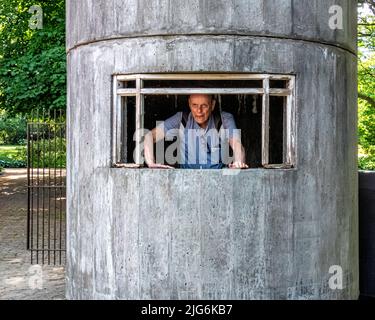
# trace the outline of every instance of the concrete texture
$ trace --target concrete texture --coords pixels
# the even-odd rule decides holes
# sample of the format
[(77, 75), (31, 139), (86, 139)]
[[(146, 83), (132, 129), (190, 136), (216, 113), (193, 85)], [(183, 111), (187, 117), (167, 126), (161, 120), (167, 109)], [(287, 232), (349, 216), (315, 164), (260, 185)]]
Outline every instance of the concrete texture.
[[(152, 36), (159, 35), (171, 36), (186, 35), (233, 35), (279, 37), (291, 39), (301, 39), (335, 44), (352, 51), (356, 50), (356, 1), (342, 0), (249, 0), (144, 0), (83, 0), (79, 1), (67, 0), (67, 21), (69, 22), (67, 36), (67, 45), (68, 49), (78, 45), (96, 41), (107, 40), (111, 38)], [(333, 5), (340, 5), (343, 9), (343, 30), (330, 30), (328, 22), (330, 17), (329, 8)]]
[[(358, 295), (357, 147), (356, 132), (356, 70), (355, 37), (356, 22), (354, 1), (277, 1), (277, 7), (271, 7), (272, 1), (197, 1), (190, 3), (178, 1), (68, 1), (68, 80), (67, 275), (67, 298), (75, 299), (356, 299)], [(111, 111), (112, 75), (118, 73), (147, 73), (152, 72), (240, 72), (296, 74), (297, 167), (290, 170), (249, 169), (236, 176), (225, 176), (221, 170), (142, 170), (111, 168)], [(327, 13), (331, 2), (343, 5), (345, 24), (344, 31), (329, 30)], [(329, 270), (330, 265), (340, 265), (343, 270), (343, 290), (328, 289)]]

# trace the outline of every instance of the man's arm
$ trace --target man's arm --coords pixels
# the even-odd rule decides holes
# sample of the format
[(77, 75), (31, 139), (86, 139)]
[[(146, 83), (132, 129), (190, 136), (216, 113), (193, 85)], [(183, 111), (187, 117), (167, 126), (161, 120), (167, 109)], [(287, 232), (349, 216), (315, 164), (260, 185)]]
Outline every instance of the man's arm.
[(228, 140), (233, 152), (234, 159), (233, 163), (229, 164), (229, 168), (242, 169), (247, 169), (248, 165), (245, 163), (246, 159), (246, 154), (243, 145), (242, 147), (240, 130), (237, 129), (234, 118), (232, 114), (226, 112), (222, 112), (223, 127), (228, 131), (229, 135)]
[(145, 161), (148, 167), (151, 168), (173, 169), (173, 167), (166, 165), (161, 164), (157, 164), (155, 163), (154, 154), (154, 143), (155, 143), (163, 139), (164, 139), (164, 132), (162, 128), (158, 127), (156, 127), (145, 135), (144, 146), (144, 151)]
[(179, 112), (164, 121), (150, 132), (145, 135), (144, 145), (144, 149), (145, 161), (149, 168), (157, 168), (172, 169), (175, 167), (155, 163), (153, 148), (154, 148), (154, 143), (164, 139), (165, 135), (171, 130), (174, 129), (179, 128), (181, 121), (181, 112)]
[(245, 169), (249, 168), (247, 164), (245, 162), (245, 150), (241, 142), (241, 141), (236, 138), (231, 138), (230, 140), (229, 138), (229, 143), (233, 151), (234, 160), (233, 163), (229, 164), (229, 168), (241, 169)]

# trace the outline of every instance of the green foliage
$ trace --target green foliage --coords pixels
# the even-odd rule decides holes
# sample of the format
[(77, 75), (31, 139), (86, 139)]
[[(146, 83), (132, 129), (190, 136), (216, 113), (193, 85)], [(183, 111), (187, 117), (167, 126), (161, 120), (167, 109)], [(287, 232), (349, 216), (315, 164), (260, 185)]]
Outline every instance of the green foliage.
[(375, 110), (370, 106), (367, 103), (361, 102), (359, 104), (359, 118), (360, 120), (358, 125), (359, 135), (359, 143), (364, 152), (369, 154), (374, 151), (375, 154)]
[(26, 142), (26, 129), (27, 125), (25, 117), (21, 115), (14, 116), (10, 116), (4, 111), (0, 111), (0, 145), (4, 144), (8, 145), (25, 144)]
[[(57, 138), (45, 139), (30, 142), (30, 167), (37, 168), (66, 168), (66, 139), (55, 137)], [(7, 168), (15, 168), (26, 167), (27, 163), (27, 150), (26, 146), (0, 146), (0, 166)]]
[[(359, 49), (358, 62), (358, 124), (359, 146), (359, 157), (358, 161), (360, 169), (369, 170), (375, 170), (375, 14), (375, 6), (371, 6), (365, 11), (359, 10), (358, 33), (358, 45)], [(366, 1), (368, 4), (372, 1)]]
[(375, 15), (371, 14), (372, 11), (368, 9), (365, 11), (360, 9), (359, 13), (358, 30), (358, 85), (359, 97), (362, 101), (366, 101), (371, 106), (375, 109)]
[[(42, 1), (30, 0), (8, 0), (0, 2), (0, 108), (5, 109), (13, 114), (20, 113), (27, 113), (33, 109), (43, 107), (48, 108), (65, 109), (66, 101), (66, 69), (65, 46), (65, 0), (46, 0)], [(40, 5), (43, 10), (43, 28), (32, 30), (29, 26), (29, 21), (32, 15), (28, 11), (32, 5)]]
[(375, 50), (364, 54), (359, 53), (358, 72), (358, 89), (360, 101), (366, 102), (369, 106), (375, 109)]
[(26, 151), (26, 147), (24, 146), (0, 146), (0, 165), (4, 168), (17, 168), (26, 167), (27, 162)]
[(26, 163), (26, 162), (18, 160), (0, 160), (0, 166), (4, 168), (25, 168), (27, 164)]
[(29, 141), (30, 165), (31, 167), (60, 168), (65, 168), (66, 164), (66, 139), (64, 138), (66, 129), (65, 122), (65, 113), (55, 112), (50, 113), (41, 111), (41, 112), (34, 113), (28, 118), (29, 124)]
[(359, 121), (358, 125), (359, 137), (359, 143), (360, 149), (358, 162), (359, 164), (359, 168), (363, 170), (375, 170), (375, 109), (371, 107), (368, 103), (361, 101), (359, 103)]
[(66, 139), (62, 138), (57, 138), (55, 139), (41, 139), (32, 143), (32, 147), (30, 148), (31, 156), (31, 160), (30, 166), (37, 168), (37, 167), (42, 168), (66, 168)]
[[(358, 26), (358, 46), (361, 52), (361, 48), (366, 48), (369, 50), (375, 50), (375, 28), (374, 24), (375, 20), (374, 17), (375, 13), (368, 7), (363, 8), (363, 6), (359, 7)], [(375, 11), (375, 6), (374, 9)]]
[(366, 155), (366, 156), (359, 157), (358, 161), (358, 165), (359, 169), (364, 170), (375, 170), (375, 156)]

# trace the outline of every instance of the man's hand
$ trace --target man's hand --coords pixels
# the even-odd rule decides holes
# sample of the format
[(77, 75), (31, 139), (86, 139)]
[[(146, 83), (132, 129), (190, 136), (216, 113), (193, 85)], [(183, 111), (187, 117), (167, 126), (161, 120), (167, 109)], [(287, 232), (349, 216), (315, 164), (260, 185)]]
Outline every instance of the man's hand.
[(234, 160), (228, 167), (231, 169), (247, 169), (249, 168), (247, 164), (245, 162), (245, 150), (240, 140), (233, 138), (234, 139), (229, 139), (229, 142), (231, 147), (233, 151)]
[(227, 166), (231, 169), (248, 169), (249, 167), (246, 163), (240, 162), (236, 161), (238, 162), (234, 162), (228, 165), (230, 166)]
[(148, 164), (148, 168), (157, 169), (174, 169), (174, 167), (167, 165), (152, 163), (150, 164)]

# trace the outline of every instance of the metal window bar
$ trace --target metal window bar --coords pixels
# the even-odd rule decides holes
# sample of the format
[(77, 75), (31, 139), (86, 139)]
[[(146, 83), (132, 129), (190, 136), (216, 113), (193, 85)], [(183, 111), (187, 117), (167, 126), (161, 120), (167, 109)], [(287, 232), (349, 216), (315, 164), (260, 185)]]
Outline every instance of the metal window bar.
[(65, 264), (66, 225), (65, 215), (66, 209), (66, 185), (65, 156), (66, 152), (64, 143), (66, 133), (65, 112), (62, 110), (57, 111), (35, 110), (28, 121), (27, 126), (27, 179), (28, 187), (27, 232), (27, 249), (30, 250), (32, 264)]
[(263, 86), (265, 93), (263, 94), (262, 105), (262, 164), (263, 166), (269, 164), (269, 78), (265, 78), (264, 80), (263, 78)]
[[(262, 95), (262, 165), (266, 168), (289, 168), (295, 166), (296, 162), (295, 133), (296, 128), (295, 123), (295, 110), (294, 101), (295, 79), (295, 75), (263, 74), (212, 74), (190, 73), (181, 73), (179, 74), (138, 74), (114, 75), (113, 92), (113, 120), (112, 161), (114, 166), (121, 166), (121, 144), (126, 142), (122, 141), (121, 133), (123, 125), (123, 118), (122, 97), (136, 97), (136, 129), (140, 129), (143, 125), (144, 107), (144, 95), (187, 95), (195, 93), (208, 94), (213, 94)], [(283, 160), (283, 164), (269, 164), (269, 101), (270, 96), (277, 96), (284, 97), (284, 106)], [(224, 80), (262, 80), (263, 84), (261, 88), (143, 88), (143, 80)], [(136, 143), (136, 158), (135, 162), (138, 168), (141, 163), (141, 155), (138, 147), (141, 142), (140, 132), (137, 130)], [(281, 88), (274, 88), (270, 87), (270, 80), (280, 80), (287, 81), (288, 84), (285, 89)], [(135, 81), (135, 88), (126, 88), (126, 81)]]

